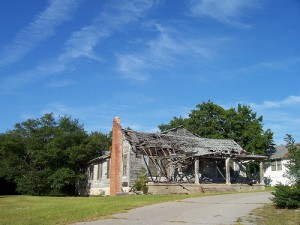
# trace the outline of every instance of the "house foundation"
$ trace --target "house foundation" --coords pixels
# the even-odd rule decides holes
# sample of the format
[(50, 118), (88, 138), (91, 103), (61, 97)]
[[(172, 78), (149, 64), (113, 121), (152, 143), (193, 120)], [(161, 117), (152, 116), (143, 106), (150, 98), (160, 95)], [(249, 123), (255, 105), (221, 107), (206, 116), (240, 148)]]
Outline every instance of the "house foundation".
[(265, 190), (265, 185), (259, 184), (247, 185), (249, 184), (196, 184), (186, 183), (182, 184), (158, 183), (148, 182), (147, 187), (148, 185), (148, 193), (151, 194), (155, 195), (180, 194), (193, 194), (197, 193), (216, 192), (233, 192), (246, 191), (255, 190), (260, 191)]

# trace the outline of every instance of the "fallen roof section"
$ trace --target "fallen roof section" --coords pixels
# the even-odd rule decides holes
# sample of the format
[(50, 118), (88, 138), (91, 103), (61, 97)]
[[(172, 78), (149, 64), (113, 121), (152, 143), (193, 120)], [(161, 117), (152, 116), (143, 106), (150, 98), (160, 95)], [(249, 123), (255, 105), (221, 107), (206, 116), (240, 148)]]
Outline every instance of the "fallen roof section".
[(210, 157), (216, 157), (221, 158), (227, 157), (243, 159), (263, 160), (268, 158), (260, 155), (251, 154), (245, 150), (233, 140), (225, 139), (217, 139), (203, 138), (196, 136), (175, 135), (166, 133), (148, 133), (138, 132), (130, 130), (123, 130), (124, 135), (126, 140), (130, 142), (132, 146), (134, 151), (139, 154), (146, 155), (156, 158), (167, 158), (178, 157), (180, 156), (184, 158), (193, 157), (197, 157), (197, 156), (205, 158)]

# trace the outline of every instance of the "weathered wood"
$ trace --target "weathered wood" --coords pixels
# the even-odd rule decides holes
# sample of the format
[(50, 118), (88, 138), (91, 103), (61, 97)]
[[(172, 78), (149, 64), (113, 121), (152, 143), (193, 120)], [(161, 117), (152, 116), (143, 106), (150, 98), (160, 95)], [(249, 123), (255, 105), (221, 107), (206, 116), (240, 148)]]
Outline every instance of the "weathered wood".
[(264, 181), (264, 165), (262, 161), (261, 161), (259, 165), (260, 171), (260, 184), (264, 185), (265, 184)]
[[(244, 160), (263, 160), (267, 157), (252, 154), (247, 152), (233, 140), (201, 138), (188, 132), (181, 130), (179, 136), (176, 129), (175, 129), (170, 133), (166, 132), (162, 133), (146, 133), (123, 130), (124, 137), (133, 147), (136, 154), (147, 155), (153, 162), (160, 174), (156, 176), (162, 176), (164, 182), (171, 182), (175, 180), (174, 173), (180, 168), (179, 182), (199, 182), (200, 177), (199, 176), (200, 169), (195, 159), (203, 159), (205, 158), (213, 162), (217, 160), (226, 160), (226, 168), (221, 168), (222, 173), (218, 167), (219, 172), (224, 179), (229, 184), (231, 184), (229, 159), (234, 159), (239, 161)], [(207, 174), (210, 181), (212, 180), (213, 176), (212, 174)], [(191, 169), (191, 164), (195, 168)], [(171, 172), (171, 166), (173, 169)], [(224, 169), (226, 172), (224, 175)]]
[(226, 176), (226, 184), (231, 184), (230, 177), (230, 158), (227, 158), (225, 162)]
[(194, 164), (195, 170), (194, 168), (195, 176), (195, 184), (199, 184), (199, 158), (196, 158), (195, 161), (195, 166)]

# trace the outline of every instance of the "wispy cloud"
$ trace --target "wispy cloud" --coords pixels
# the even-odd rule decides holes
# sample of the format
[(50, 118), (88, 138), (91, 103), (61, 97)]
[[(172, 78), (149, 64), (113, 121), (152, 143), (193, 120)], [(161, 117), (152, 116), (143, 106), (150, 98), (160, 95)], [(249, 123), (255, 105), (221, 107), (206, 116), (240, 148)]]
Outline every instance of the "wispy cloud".
[[(117, 54), (118, 62), (118, 68), (121, 73), (123, 78), (133, 79), (137, 81), (144, 81), (151, 77), (147, 74), (144, 73), (151, 73), (152, 70), (163, 69), (169, 69), (193, 61), (213, 60), (218, 55), (216, 49), (220, 44), (229, 41), (225, 38), (199, 38), (199, 36), (188, 35), (183, 32), (181, 32), (175, 27), (165, 26), (157, 23), (151, 25), (157, 36), (151, 40), (144, 41), (142, 50), (124, 54), (120, 53)], [(137, 48), (133, 47), (133, 49), (141, 49)], [(140, 46), (140, 43), (136, 44)]]
[(274, 139), (275, 143), (279, 144), (283, 143), (286, 134), (291, 134), (298, 140), (300, 136), (300, 120), (299, 116), (300, 112), (300, 96), (295, 96), (291, 95), (282, 100), (270, 101), (265, 101), (261, 103), (251, 103), (247, 104), (256, 112), (260, 115), (263, 115), (264, 121), (264, 125), (265, 129), (271, 129), (274, 133)]
[(142, 59), (136, 56), (128, 54), (118, 55), (118, 63), (119, 71), (123, 74), (122, 78), (138, 81), (144, 81), (148, 79), (149, 77), (150, 76), (144, 73), (146, 72), (143, 72), (147, 66), (147, 63)]
[(143, 12), (149, 9), (153, 5), (153, 1), (141, 0), (143, 1), (134, 0), (132, 1), (112, 2), (106, 7), (105, 12), (100, 13), (93, 21), (91, 25), (84, 27), (78, 31), (74, 32), (71, 37), (67, 40), (66, 45), (65, 52), (60, 56), (61, 60), (72, 58), (85, 57), (96, 60), (102, 61), (101, 57), (97, 56), (94, 52), (94, 48), (100, 41), (109, 37), (115, 32), (117, 32), (122, 29), (122, 25), (136, 21), (141, 17)]
[[(142, 1), (136, 0), (132, 1), (117, 1), (111, 2), (103, 8), (106, 8), (98, 14), (89, 25), (83, 27), (77, 31), (73, 32), (69, 39), (65, 43), (65, 47), (62, 53), (56, 57), (38, 65), (33, 69), (17, 74), (8, 77), (2, 80), (0, 87), (0, 91), (5, 92), (10, 92), (14, 89), (47, 76), (54, 74), (57, 74), (70, 69), (70, 65), (72, 61), (80, 57), (83, 57), (101, 62), (104, 60), (93, 50), (103, 40), (109, 37), (116, 32), (119, 32), (125, 24), (137, 21), (142, 15), (144, 11), (149, 9), (154, 4), (153, 1), (143, 0)], [(37, 40), (41, 40), (47, 35), (51, 35), (53, 31), (50, 29), (50, 31), (41, 37), (37, 36)], [(60, 1), (54, 1), (53, 4), (58, 7)], [(33, 46), (33, 43), (28, 41), (28, 46)], [(37, 27), (40, 27), (44, 23), (39, 22)], [(28, 31), (26, 35), (29, 37), (32, 32)], [(73, 1), (67, 1), (65, 4), (69, 3), (70, 6)], [(57, 17), (62, 16), (59, 13)], [(53, 24), (50, 28), (55, 27)], [(54, 16), (51, 13), (46, 13)], [(58, 11), (62, 13), (64, 11)]]
[(44, 11), (40, 13), (32, 23), (31, 23), (19, 33), (16, 35), (15, 39), (0, 51), (0, 67), (6, 66), (19, 60), (26, 54), (32, 50), (36, 47), (43, 41), (54, 35), (56, 28), (64, 22), (70, 19), (73, 15), (76, 9), (79, 4), (80, 0), (67, 0), (63, 1), (57, 0), (52, 0)]
[(283, 107), (290, 106), (296, 106), (300, 107), (300, 96), (288, 96), (287, 98), (280, 101), (266, 101), (261, 104), (253, 103), (250, 104), (253, 108), (261, 110), (264, 109), (271, 109)]
[(246, 24), (241, 21), (241, 17), (245, 17), (245, 10), (257, 7), (257, 1), (255, 0), (217, 0), (190, 0), (189, 5), (189, 9), (192, 16), (201, 17), (209, 17), (222, 23), (235, 26), (250, 27)]
[(175, 61), (179, 62), (183, 60), (178, 59), (178, 56), (191, 56), (200, 57), (206, 59), (210, 59), (215, 58), (216, 54), (213, 47), (214, 44), (220, 43), (221, 38), (218, 39), (211, 37), (208, 39), (202, 38), (195, 34), (186, 34), (180, 31), (174, 27), (167, 27), (160, 24), (154, 24), (157, 32), (157, 38), (148, 42), (149, 50), (152, 57), (157, 63), (163, 61), (162, 64), (171, 61), (172, 63)]

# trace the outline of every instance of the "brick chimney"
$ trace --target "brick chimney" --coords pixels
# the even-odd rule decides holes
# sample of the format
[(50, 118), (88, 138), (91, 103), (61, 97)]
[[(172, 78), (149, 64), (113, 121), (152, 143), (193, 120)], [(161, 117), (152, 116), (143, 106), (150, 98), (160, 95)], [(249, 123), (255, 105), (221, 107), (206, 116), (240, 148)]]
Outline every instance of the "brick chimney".
[(110, 195), (113, 196), (122, 191), (121, 183), (122, 175), (122, 132), (121, 121), (119, 117), (115, 117), (113, 121), (112, 136), (111, 160), (110, 167)]

